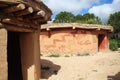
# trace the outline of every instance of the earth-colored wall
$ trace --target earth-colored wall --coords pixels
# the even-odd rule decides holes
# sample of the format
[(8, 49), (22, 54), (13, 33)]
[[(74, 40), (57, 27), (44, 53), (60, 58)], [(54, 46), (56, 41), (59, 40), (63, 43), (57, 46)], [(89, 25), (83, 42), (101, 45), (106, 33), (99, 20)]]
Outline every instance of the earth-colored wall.
[(80, 30), (64, 29), (58, 29), (60, 30), (49, 31), (51, 32), (47, 31), (41, 31), (40, 36), (40, 44), (41, 54), (62, 54), (60, 55), (65, 54), (79, 54), (90, 53), (94, 53), (98, 52), (98, 35), (97, 31), (93, 30), (95, 31), (91, 30)]
[(33, 33), (27, 33), (21, 34), (20, 39), (21, 52), (21, 56), (22, 60), (21, 59), (22, 65), (22, 70), (23, 76), (23, 80), (39, 80), (40, 78), (40, 54), (39, 50), (40, 52), (39, 48), (40, 50), (39, 45), (39, 32), (35, 32)]
[(7, 31), (4, 29), (0, 29), (0, 80), (7, 80)]

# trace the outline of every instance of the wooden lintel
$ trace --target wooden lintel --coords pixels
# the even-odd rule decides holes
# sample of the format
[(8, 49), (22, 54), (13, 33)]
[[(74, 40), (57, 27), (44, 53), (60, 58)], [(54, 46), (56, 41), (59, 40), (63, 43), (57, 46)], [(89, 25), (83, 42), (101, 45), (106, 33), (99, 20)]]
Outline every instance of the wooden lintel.
[(32, 7), (28, 7), (28, 8), (21, 11), (16, 12), (14, 13), (16, 17), (17, 16), (21, 16), (33, 13), (33, 8)]
[(25, 5), (20, 3), (20, 4), (9, 7), (4, 9), (3, 11), (7, 12), (5, 13), (10, 13), (15, 12), (20, 10), (24, 10), (25, 9)]
[(34, 30), (23, 28), (12, 26), (8, 26), (10, 27), (5, 27), (8, 31), (12, 31), (19, 32), (34, 32)]
[(0, 4), (0, 8), (3, 7), (7, 7), (9, 5), (4, 4)]
[(14, 19), (6, 18), (2, 20), (3, 23), (12, 24), (14, 25), (24, 27), (22, 26), (27, 27), (29, 28), (31, 26), (26, 25), (22, 22), (16, 20)]
[(11, 5), (19, 4), (19, 2), (15, 2), (15, 0), (10, 1), (12, 0), (0, 0), (1, 5), (2, 4)]
[(27, 23), (13, 19), (7, 18), (6, 18), (1, 21), (4, 23), (10, 24), (22, 27), (30, 28), (30, 27), (34, 28), (38, 27), (30, 23)]
[(0, 27), (3, 28), (7, 29), (9, 31), (22, 32), (34, 32), (34, 29), (30, 29), (26, 28), (22, 27), (24, 28), (16, 26), (12, 25), (11, 25), (0, 23)]

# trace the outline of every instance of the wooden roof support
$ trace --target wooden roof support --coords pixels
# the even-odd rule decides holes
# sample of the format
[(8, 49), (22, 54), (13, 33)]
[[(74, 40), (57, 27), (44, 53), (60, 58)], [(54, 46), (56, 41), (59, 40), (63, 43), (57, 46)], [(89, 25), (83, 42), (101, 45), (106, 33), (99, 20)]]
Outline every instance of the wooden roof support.
[(33, 8), (32, 7), (28, 7), (27, 9), (20, 11), (13, 13), (17, 16), (21, 16), (26, 15), (32, 13), (33, 13)]
[(29, 27), (36, 28), (38, 27), (30, 23), (27, 23), (16, 20), (14, 19), (6, 18), (1, 21), (4, 23), (10, 24), (22, 27), (31, 28)]
[(0, 4), (0, 8), (3, 7), (7, 7), (9, 5), (4, 4)]
[(1, 22), (0, 24), (0, 28), (2, 28), (3, 27)]
[(34, 14), (32, 18), (35, 19), (43, 17), (45, 17), (45, 13), (42, 9), (41, 11), (38, 11), (38, 12)]
[(25, 5), (20, 3), (20, 4), (9, 7), (4, 9), (3, 11), (7, 12), (5, 13), (10, 13), (15, 12), (20, 10), (24, 10), (25, 9)]
[(28, 28), (31, 27), (22, 23), (24, 22), (19, 22), (19, 21), (8, 18), (6, 18), (1, 21), (4, 23), (10, 24), (18, 26), (23, 27), (23, 26)]
[(25, 27), (20, 27), (12, 25), (8, 25), (6, 24), (0, 23), (0, 27), (3, 28), (4, 28), (10, 31), (23, 32), (34, 32), (34, 30), (33, 29), (23, 28)]

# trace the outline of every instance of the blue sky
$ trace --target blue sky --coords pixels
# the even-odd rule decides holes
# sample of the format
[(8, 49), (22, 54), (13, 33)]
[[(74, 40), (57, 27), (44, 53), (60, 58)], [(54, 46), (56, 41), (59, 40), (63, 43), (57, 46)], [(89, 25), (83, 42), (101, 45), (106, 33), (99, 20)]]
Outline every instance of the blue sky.
[(75, 15), (79, 14), (92, 13), (99, 17), (102, 21), (103, 23), (107, 22), (108, 19), (110, 14), (112, 14), (112, 13), (120, 11), (120, 0), (43, 0), (44, 3), (52, 10), (53, 14), (52, 19), (54, 19), (57, 14), (62, 11), (65, 11), (73, 13)]

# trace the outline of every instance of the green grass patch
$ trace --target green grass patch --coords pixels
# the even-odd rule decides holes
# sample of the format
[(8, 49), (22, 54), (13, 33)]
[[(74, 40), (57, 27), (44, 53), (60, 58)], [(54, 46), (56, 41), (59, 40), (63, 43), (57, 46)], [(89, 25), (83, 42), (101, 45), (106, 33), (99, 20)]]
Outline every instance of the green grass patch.
[(87, 53), (83, 53), (85, 54), (77, 54), (77, 56), (89, 56), (91, 54)]
[(69, 55), (65, 55), (64, 57), (71, 57)]
[(58, 54), (52, 54), (47, 57), (60, 57), (60, 55)]

